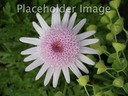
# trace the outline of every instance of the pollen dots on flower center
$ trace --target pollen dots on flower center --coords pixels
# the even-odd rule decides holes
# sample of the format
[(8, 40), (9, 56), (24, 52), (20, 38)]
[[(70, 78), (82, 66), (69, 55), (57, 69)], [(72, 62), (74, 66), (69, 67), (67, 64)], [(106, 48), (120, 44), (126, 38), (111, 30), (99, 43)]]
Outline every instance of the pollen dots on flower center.
[(55, 26), (51, 28), (44, 38), (41, 39), (40, 50), (41, 56), (45, 62), (45, 63), (49, 64), (54, 67), (59, 65), (62, 66), (62, 65), (64, 66), (65, 64), (69, 64), (76, 56), (79, 51), (78, 42), (78, 41), (75, 34), (70, 30), (62, 26)]

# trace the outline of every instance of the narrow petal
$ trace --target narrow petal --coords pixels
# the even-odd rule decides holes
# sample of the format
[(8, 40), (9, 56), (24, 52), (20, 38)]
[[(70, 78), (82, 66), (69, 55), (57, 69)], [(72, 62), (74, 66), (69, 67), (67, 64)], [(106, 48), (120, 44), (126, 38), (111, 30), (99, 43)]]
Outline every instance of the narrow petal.
[(82, 54), (79, 54), (78, 56), (79, 60), (89, 65), (94, 65), (95, 63), (90, 59)]
[(56, 8), (53, 8), (52, 13), (52, 15), (51, 26), (54, 26), (55, 24), (55, 17), (56, 19), (55, 14)]
[(37, 60), (33, 61), (30, 65), (26, 67), (25, 71), (30, 71), (43, 64), (44, 63), (39, 57)]
[(24, 62), (26, 62), (34, 60), (38, 58), (39, 56), (39, 54), (38, 53), (34, 53), (30, 55), (24, 59)]
[(72, 29), (76, 19), (77, 14), (75, 12), (71, 17), (69, 21), (69, 25), (68, 26), (69, 29)]
[(56, 25), (60, 25), (61, 24), (60, 13), (60, 11), (58, 5), (54, 10), (53, 8), (52, 17), (52, 26)]
[(54, 73), (53, 76), (53, 87), (55, 88), (57, 86), (59, 77), (61, 72), (61, 68), (59, 67), (57, 68), (56, 68)]
[(69, 6), (66, 10), (66, 11), (62, 20), (62, 25), (66, 27), (67, 27), (68, 22), (70, 13), (71, 8)]
[(46, 72), (49, 67), (47, 64), (43, 64), (43, 65), (40, 70), (36, 76), (35, 80), (37, 80)]
[(82, 40), (91, 36), (97, 32), (95, 31), (87, 31), (89, 32), (85, 32), (77, 35), (77, 38), (80, 40)]
[(30, 44), (35, 45), (39, 45), (40, 43), (40, 39), (36, 38), (31, 38), (25, 37), (21, 37), (20, 40), (21, 42)]
[(49, 68), (46, 74), (46, 75), (44, 82), (45, 87), (49, 82), (54, 72), (54, 68)]
[(37, 13), (36, 16), (41, 26), (44, 31), (48, 31), (50, 28), (48, 25), (39, 13)]
[(83, 72), (88, 73), (89, 73), (89, 70), (85, 67), (86, 66), (82, 64), (84, 63), (80, 62), (77, 58), (77, 60), (75, 60), (75, 62), (79, 69), (80, 68)]
[(21, 52), (22, 55), (26, 55), (35, 53), (36, 51), (37, 53), (37, 47), (33, 47), (31, 48), (30, 48)]
[(46, 32), (38, 25), (36, 25), (38, 24), (33, 21), (32, 23), (35, 29), (40, 36), (41, 36)]
[(68, 67), (63, 67), (62, 70), (63, 73), (66, 81), (68, 83), (70, 83), (70, 78), (69, 71)]
[(78, 33), (85, 23), (86, 21), (86, 19), (82, 19), (73, 29), (73, 31), (76, 35)]
[(86, 47), (81, 47), (80, 50), (81, 53), (86, 54), (98, 54), (98, 51), (94, 49)]
[(82, 74), (81, 73), (75, 64), (71, 64), (71, 66), (69, 67), (74, 74), (78, 77), (80, 77)]
[(100, 40), (98, 39), (88, 39), (84, 40), (80, 42), (80, 46), (85, 46), (96, 43)]

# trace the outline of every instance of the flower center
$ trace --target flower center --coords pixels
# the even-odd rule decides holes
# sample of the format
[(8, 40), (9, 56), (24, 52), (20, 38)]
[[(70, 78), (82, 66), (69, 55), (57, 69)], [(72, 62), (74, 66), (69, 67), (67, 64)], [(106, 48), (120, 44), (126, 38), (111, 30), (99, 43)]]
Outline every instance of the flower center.
[(50, 46), (52, 46), (52, 50), (55, 52), (57, 52), (62, 53), (63, 51), (63, 44), (62, 46), (61, 42), (57, 41), (55, 42)]

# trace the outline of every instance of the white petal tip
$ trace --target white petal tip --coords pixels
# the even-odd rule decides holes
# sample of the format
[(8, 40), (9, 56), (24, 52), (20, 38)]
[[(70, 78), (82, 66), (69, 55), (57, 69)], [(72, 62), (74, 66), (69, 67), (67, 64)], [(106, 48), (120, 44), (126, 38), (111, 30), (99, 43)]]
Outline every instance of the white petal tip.
[(31, 71), (27, 66), (25, 69), (25, 72)]
[(38, 80), (40, 78), (37, 76), (36, 75), (35, 80)]

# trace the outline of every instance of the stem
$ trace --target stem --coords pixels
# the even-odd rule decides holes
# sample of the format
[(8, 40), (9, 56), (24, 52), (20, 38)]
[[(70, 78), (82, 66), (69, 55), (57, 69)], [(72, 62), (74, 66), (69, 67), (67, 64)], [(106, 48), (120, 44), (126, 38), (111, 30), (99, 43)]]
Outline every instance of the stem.
[(105, 71), (109, 76), (115, 79), (116, 77), (111, 74), (107, 71)]
[(84, 88), (86, 92), (87, 96), (90, 96), (87, 90), (86, 86), (84, 86)]
[(119, 18), (121, 18), (120, 14), (117, 8), (116, 10)]
[(114, 38), (115, 36), (115, 40), (117, 43), (117, 38), (115, 34)]
[(126, 93), (127, 95), (128, 93), (127, 91), (126, 91), (124, 87), (122, 87), (123, 89)]
[(119, 63), (121, 63), (120, 60), (118, 53), (119, 52), (116, 52), (117, 58)]
[(64, 96), (66, 96), (66, 95), (67, 83), (65, 81), (65, 84), (63, 92)]

